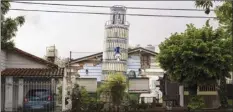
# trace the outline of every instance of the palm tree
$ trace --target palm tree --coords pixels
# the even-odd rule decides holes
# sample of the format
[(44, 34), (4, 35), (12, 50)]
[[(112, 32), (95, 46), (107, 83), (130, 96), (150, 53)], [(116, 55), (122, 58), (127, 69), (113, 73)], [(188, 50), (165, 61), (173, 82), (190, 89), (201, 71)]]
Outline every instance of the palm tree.
[(115, 74), (113, 74), (109, 75), (108, 79), (102, 84), (98, 90), (102, 95), (107, 96), (111, 102), (112, 102), (114, 107), (117, 107), (117, 111), (119, 111), (120, 104), (121, 104), (126, 94), (126, 90), (127, 86), (126, 77), (123, 75), (119, 73)]

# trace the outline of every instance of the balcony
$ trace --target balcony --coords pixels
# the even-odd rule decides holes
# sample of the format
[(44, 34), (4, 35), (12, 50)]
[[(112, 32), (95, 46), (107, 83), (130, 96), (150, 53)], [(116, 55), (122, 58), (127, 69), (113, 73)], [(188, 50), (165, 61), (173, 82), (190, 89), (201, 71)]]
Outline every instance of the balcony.
[(105, 23), (105, 28), (116, 27), (120, 27), (128, 29), (128, 28), (130, 25), (128, 21), (125, 21), (124, 24), (120, 24), (120, 21), (115, 23), (114, 25), (112, 20), (110, 20)]

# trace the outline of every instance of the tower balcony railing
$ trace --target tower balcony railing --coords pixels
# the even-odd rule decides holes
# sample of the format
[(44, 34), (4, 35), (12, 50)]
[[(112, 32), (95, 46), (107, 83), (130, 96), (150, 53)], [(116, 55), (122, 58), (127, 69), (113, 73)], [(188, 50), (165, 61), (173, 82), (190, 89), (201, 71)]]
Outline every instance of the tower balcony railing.
[(112, 27), (113, 26), (117, 26), (125, 28), (128, 28), (130, 25), (128, 21), (124, 21), (124, 23), (121, 22), (123, 21), (116, 21), (116, 23), (112, 23), (114, 22), (111, 20), (107, 21), (105, 24), (105, 28)]

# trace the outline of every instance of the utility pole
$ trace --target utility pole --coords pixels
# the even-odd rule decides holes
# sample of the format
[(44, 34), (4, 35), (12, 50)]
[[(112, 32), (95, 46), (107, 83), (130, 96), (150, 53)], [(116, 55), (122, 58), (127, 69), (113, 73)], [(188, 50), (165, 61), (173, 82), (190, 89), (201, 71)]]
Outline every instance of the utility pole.
[[(72, 87), (71, 80), (71, 66), (70, 61), (71, 63), (71, 57), (72, 53), (70, 50), (70, 53), (67, 65), (65, 67), (64, 71), (63, 86), (63, 90), (62, 95), (63, 93), (62, 97), (63, 95), (62, 102), (63, 102), (62, 105), (62, 111), (63, 111), (67, 110), (67, 106), (66, 106), (67, 104), (65, 103), (69, 95), (70, 100), (71, 102), (71, 95), (70, 96), (71, 92)], [(72, 104), (70, 101), (70, 105), (71, 105), (69, 109), (73, 108), (72, 107), (71, 103)], [(68, 94), (68, 90), (69, 92), (70, 94)]]
[[(0, 88), (1, 86), (0, 93), (2, 94), (2, 74), (1, 76), (2, 71), (1, 62), (0, 65)], [(0, 107), (0, 111), (2, 111), (2, 96), (1, 94), (0, 96), (0, 102), (1, 100)], [(3, 45), (1, 45), (2, 41), (1, 43), (2, 39), (0, 39), (0, 56), (2, 54), (2, 50), (1, 46)], [(3, 60), (1, 58), (3, 57), (0, 57), (0, 60)], [(2, 7), (2, 2), (0, 3), (1, 5)], [(3, 0), (0, 0), (1, 1)], [(1, 25), (0, 24), (0, 26), (1, 26)]]

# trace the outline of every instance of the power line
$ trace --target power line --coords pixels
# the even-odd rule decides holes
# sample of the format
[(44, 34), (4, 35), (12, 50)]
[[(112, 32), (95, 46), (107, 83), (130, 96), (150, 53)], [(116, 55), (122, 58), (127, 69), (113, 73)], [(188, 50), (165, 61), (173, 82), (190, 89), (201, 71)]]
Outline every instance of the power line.
[[(46, 3), (32, 2), (25, 2), (11, 1), (13, 3), (29, 4), (45, 5), (50, 5), (61, 6), (65, 6), (80, 7), (85, 7), (100, 8), (110, 8), (113, 6), (108, 6), (92, 5), (81, 5), (65, 4), (50, 3)], [(202, 9), (184, 9), (168, 8), (152, 8), (146, 7), (148, 8), (144, 7), (125, 7), (128, 9), (136, 9), (151, 10), (166, 10), (181, 11), (206, 11)], [(209, 10), (212, 11), (214, 11), (214, 9)]]
[[(47, 10), (41, 10), (25, 9), (8, 9), (10, 10), (21, 11), (25, 11), (40, 12), (46, 12), (61, 13), (69, 13), (84, 14), (88, 14), (103, 15), (112, 15), (112, 13), (108, 13), (94, 12), (86, 12), (70, 11), (63, 11)], [(126, 14), (124, 15), (134, 16), (149, 17), (166, 17), (181, 18), (198, 18), (205, 19), (203, 18), (208, 19), (216, 19), (216, 17), (199, 16), (184, 16), (168, 15), (158, 15), (142, 14)]]

